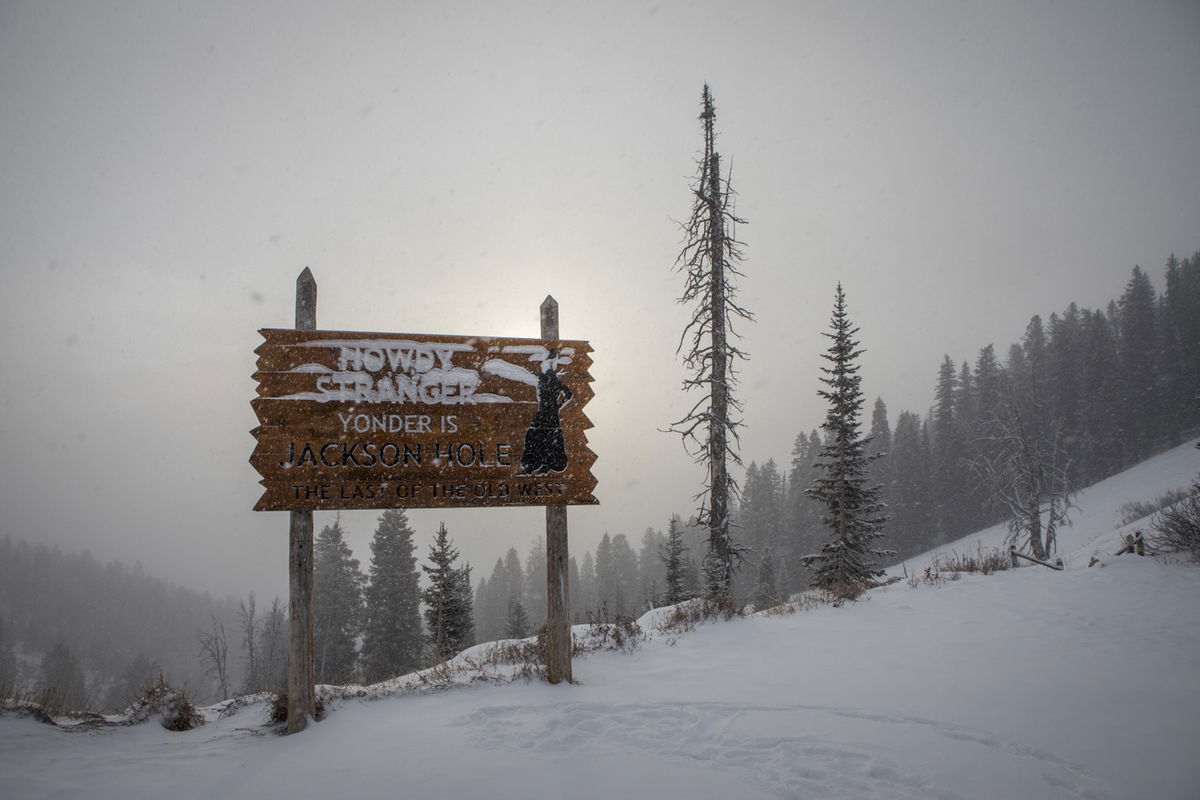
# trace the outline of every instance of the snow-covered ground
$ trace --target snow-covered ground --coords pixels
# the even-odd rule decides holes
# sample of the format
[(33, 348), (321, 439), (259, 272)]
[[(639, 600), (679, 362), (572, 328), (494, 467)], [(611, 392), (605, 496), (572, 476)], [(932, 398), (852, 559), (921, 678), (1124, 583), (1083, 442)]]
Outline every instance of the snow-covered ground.
[[(1200, 467), (1200, 451), (1185, 445), (1080, 494), (1076, 525), (1063, 532), (1060, 549), (1068, 570), (1059, 573), (1038, 566), (913, 588), (906, 580), (869, 593), (857, 603), (701, 625), (689, 633), (656, 632), (652, 614), (642, 621), (650, 637), (631, 653), (600, 652), (575, 660), (576, 685), (552, 687), (538, 682), (472, 686), (371, 700), (340, 700), (325, 720), (290, 738), (272, 734), (261, 703), (187, 733), (170, 733), (153, 722), (96, 732), (69, 731), (11, 715), (0, 718), (0, 793), (3, 797), (174, 798), (304, 797), (507, 798), (949, 798), (1200, 798), (1200, 569), (1133, 556), (1116, 557), (1119, 507), (1188, 485)], [(967, 538), (953, 548), (961, 553), (1000, 543), (1004, 531), (995, 528)], [(908, 562), (909, 575), (929, 564), (929, 557)]]

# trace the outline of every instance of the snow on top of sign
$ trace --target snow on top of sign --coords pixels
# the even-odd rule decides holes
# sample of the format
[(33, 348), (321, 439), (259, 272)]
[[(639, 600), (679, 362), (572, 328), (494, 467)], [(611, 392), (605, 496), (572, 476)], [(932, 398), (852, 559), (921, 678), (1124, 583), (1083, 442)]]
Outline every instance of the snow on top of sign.
[(423, 347), (435, 347), (440, 350), (458, 352), (473, 352), (476, 348), (474, 344), (453, 342), (431, 342), (406, 339), (322, 339), (300, 342), (290, 346), (317, 348), (315, 347), (342, 348), (375, 349), (403, 349)]
[(481, 369), (484, 373), (533, 386), (537, 385), (538, 377), (525, 368), (502, 359), (490, 359), (482, 365)]

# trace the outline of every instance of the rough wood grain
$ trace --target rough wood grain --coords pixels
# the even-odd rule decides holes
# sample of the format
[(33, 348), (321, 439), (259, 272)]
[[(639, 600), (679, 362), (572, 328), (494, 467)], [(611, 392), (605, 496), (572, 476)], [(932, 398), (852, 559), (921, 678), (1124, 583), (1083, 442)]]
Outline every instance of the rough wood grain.
[[(547, 679), (552, 684), (573, 681), (571, 658), (571, 638), (570, 629), (567, 507), (563, 504), (553, 504), (546, 507), (547, 617), (545, 632)], [(541, 334), (544, 339), (558, 339), (559, 333), (558, 303), (548, 295), (540, 308)]]
[[(307, 727), (309, 719), (315, 716), (313, 577), (313, 514), (311, 510), (292, 510), (290, 514), (289, 537), (289, 651), (288, 674), (288, 713), (287, 730), (289, 734), (301, 732)], [(317, 286), (311, 271), (306, 267), (297, 279), (295, 318), (296, 328), (310, 332), (316, 328), (316, 308)]]

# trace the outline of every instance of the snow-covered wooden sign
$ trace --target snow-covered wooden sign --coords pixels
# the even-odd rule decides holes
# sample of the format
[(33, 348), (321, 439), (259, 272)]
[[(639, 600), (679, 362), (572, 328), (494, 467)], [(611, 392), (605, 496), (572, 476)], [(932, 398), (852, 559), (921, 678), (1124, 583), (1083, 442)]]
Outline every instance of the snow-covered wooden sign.
[(586, 341), (571, 341), (276, 329), (263, 329), (257, 369), (258, 397), (251, 402), (261, 424), (253, 431), (257, 444), (250, 461), (262, 476), (265, 491), (255, 510), (350, 509), (594, 504), (593, 452), (587, 447), (585, 404), (592, 398), (589, 347)]

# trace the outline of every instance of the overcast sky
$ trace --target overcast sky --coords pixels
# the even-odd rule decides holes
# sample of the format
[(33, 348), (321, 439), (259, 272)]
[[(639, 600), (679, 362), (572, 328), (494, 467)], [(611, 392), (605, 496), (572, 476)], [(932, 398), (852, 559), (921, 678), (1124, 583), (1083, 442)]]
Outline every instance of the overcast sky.
[[(815, 391), (835, 284), (842, 281), (867, 354), (862, 361), (866, 394), (925, 416), (941, 356), (973, 359), (984, 344), (1008, 345), (1034, 313), (1102, 304), (1119, 293), (1137, 263), (1160, 285), (1164, 259), (1200, 249), (1200, 4), (1193, 2), (618, 2), (340, 3), (0, 2), (0, 533), (133, 562), (176, 582), (220, 593), (285, 593), (287, 514), (250, 511), (260, 493), (250, 456), (257, 328), (292, 326), (295, 276), (308, 265), (319, 283), (319, 328), (536, 337), (539, 304), (548, 293), (560, 301), (562, 336), (592, 342), (596, 397), (589, 406), (601, 505), (570, 510), (572, 552), (593, 548), (604, 531), (631, 537), (692, 511), (704, 474), (663, 429), (689, 406), (675, 347), (687, 314), (674, 264), (700, 140), (699, 95), (707, 80), (718, 102), (718, 148), (731, 169), (747, 256), (739, 299), (758, 319), (743, 329), (744, 460), (788, 462), (795, 434), (819, 426), (825, 410)], [(481, 575), (512, 545), (524, 554), (544, 529), (541, 509), (412, 511), (422, 553), (441, 519)], [(376, 511), (342, 515), (364, 568)]]

